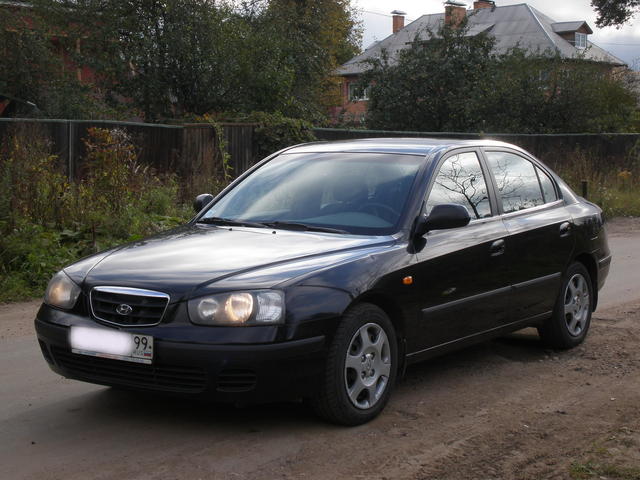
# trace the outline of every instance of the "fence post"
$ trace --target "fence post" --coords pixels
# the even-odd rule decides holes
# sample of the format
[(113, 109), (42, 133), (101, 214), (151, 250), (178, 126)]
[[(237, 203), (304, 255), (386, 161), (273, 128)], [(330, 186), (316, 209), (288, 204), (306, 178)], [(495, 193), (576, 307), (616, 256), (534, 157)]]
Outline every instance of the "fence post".
[(68, 177), (69, 181), (73, 181), (75, 178), (76, 161), (75, 154), (75, 143), (76, 131), (74, 122), (70, 120), (71, 121), (67, 121), (67, 130), (68, 134), (67, 143), (67, 151), (68, 155), (67, 162)]
[(586, 199), (587, 199), (588, 193), (588, 182), (587, 180), (583, 180), (581, 181), (582, 197)]

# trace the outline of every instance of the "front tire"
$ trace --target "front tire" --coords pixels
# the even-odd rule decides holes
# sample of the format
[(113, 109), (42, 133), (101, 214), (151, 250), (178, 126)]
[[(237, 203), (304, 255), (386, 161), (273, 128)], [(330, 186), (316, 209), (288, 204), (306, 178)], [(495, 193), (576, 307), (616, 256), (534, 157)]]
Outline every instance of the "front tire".
[(348, 310), (344, 315), (329, 349), (324, 376), (319, 395), (310, 401), (319, 416), (333, 423), (352, 426), (366, 423), (378, 415), (384, 408), (389, 398), (395, 381), (397, 369), (397, 342), (393, 325), (385, 313), (378, 307), (372, 304), (362, 303)]
[(589, 273), (583, 264), (577, 262), (570, 265), (565, 274), (560, 292), (557, 299), (552, 316), (538, 329), (540, 336), (545, 343), (554, 348), (566, 349), (575, 347), (584, 341), (589, 329), (594, 298), (591, 279)]

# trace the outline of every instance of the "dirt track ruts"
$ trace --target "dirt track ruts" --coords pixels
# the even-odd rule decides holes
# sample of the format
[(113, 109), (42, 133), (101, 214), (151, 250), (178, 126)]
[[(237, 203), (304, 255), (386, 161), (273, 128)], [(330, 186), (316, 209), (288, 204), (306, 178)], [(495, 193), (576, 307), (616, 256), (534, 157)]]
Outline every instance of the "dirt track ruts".
[(530, 329), (410, 368), (382, 416), (365, 426), (344, 429), (319, 422), (301, 404), (278, 404), (240, 409), (124, 392), (63, 379), (49, 371), (37, 348), (32, 323), (38, 302), (0, 306), (0, 479), (171, 479), (175, 478), (232, 479), (306, 478), (447, 479), (640, 478), (640, 220), (618, 218), (608, 225), (614, 258), (610, 280), (601, 294), (601, 308), (596, 312), (587, 342), (574, 350), (563, 352), (542, 348), (534, 330)]

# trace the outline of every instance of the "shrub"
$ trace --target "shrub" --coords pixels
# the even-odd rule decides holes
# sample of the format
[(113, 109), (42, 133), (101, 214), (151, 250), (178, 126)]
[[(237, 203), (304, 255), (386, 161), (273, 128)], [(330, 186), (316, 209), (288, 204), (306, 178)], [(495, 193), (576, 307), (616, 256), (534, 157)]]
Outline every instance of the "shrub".
[(174, 175), (158, 175), (151, 169), (138, 163), (133, 143), (123, 130), (90, 129), (85, 143), (87, 152), (81, 180), (71, 183), (63, 172), (58, 158), (50, 153), (50, 147), (35, 130), (14, 132), (0, 155), (0, 185), (5, 193), (0, 204), (0, 302), (19, 299), (40, 294), (53, 273), (66, 264), (82, 256), (176, 226), (190, 217), (191, 209), (179, 203), (179, 183)]
[(554, 167), (557, 172), (577, 193), (581, 194), (581, 182), (586, 180), (588, 188), (587, 198), (601, 207), (607, 217), (620, 216), (640, 216), (640, 141), (624, 162), (618, 164), (600, 159), (594, 159), (589, 157), (586, 152), (578, 149)]
[(65, 177), (61, 171), (57, 156), (49, 154), (50, 146), (34, 127), (22, 129), (10, 137), (5, 146), (5, 151), (0, 153), (0, 183), (3, 193), (2, 200), (0, 204), (0, 220), (7, 222), (8, 227), (12, 227), (16, 218), (25, 218), (34, 222), (61, 222), (67, 199), (65, 195), (69, 187)]
[(286, 117), (279, 113), (253, 112), (244, 121), (254, 122), (258, 124), (254, 131), (254, 159), (259, 160), (285, 147), (301, 143), (309, 142), (317, 140), (313, 132), (313, 126), (308, 122), (304, 120)]
[(384, 50), (380, 56), (369, 61), (371, 68), (360, 77), (359, 89), (369, 88), (370, 99), (367, 108), (367, 127), (371, 129), (435, 132), (553, 133), (574, 132), (632, 132), (637, 126), (638, 97), (634, 92), (632, 72), (614, 71), (602, 64), (579, 58), (564, 58), (554, 51), (535, 52), (517, 47), (503, 53), (496, 53), (495, 38), (485, 32), (469, 36), (469, 24), (464, 21), (460, 29), (445, 25), (437, 32), (419, 32), (407, 48), (393, 56)]

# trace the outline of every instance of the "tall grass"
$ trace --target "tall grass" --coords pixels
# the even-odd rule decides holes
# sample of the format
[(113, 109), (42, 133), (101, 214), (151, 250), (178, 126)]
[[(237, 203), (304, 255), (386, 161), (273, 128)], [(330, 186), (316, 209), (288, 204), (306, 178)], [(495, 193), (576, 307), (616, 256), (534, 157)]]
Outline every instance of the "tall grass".
[(86, 156), (80, 181), (69, 182), (61, 167), (60, 159), (50, 153), (50, 146), (37, 131), (16, 131), (0, 149), (0, 186), (2, 193), (0, 200), (0, 303), (40, 295), (52, 274), (66, 264), (78, 258), (121, 243), (138, 239), (153, 233), (173, 227), (185, 221), (193, 214), (187, 203), (181, 201), (182, 193), (179, 182), (175, 175), (159, 174), (138, 162), (134, 146), (125, 132), (121, 130), (91, 129), (85, 142)]
[[(61, 159), (51, 153), (51, 147), (35, 126), (15, 131), (0, 148), (0, 303), (41, 295), (49, 278), (61, 267), (81, 257), (118, 244), (171, 228), (186, 221), (192, 214), (190, 203), (195, 194), (207, 192), (216, 193), (228, 180), (195, 175), (189, 179), (178, 179), (175, 175), (159, 173), (139, 163), (134, 145), (123, 130), (91, 129), (85, 143), (86, 157), (79, 181), (71, 182), (67, 180)], [(640, 146), (636, 146), (622, 162), (596, 160), (579, 149), (552, 166), (579, 194), (582, 180), (587, 180), (589, 188), (588, 199), (600, 205), (608, 216), (640, 216)]]
[(640, 144), (637, 144), (628, 154), (625, 159), (619, 160), (596, 158), (591, 157), (585, 152), (578, 149), (558, 163), (552, 165), (557, 173), (573, 188), (576, 193), (581, 194), (583, 181), (587, 181), (587, 199), (599, 205), (607, 217), (622, 216), (640, 216)]

